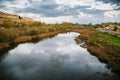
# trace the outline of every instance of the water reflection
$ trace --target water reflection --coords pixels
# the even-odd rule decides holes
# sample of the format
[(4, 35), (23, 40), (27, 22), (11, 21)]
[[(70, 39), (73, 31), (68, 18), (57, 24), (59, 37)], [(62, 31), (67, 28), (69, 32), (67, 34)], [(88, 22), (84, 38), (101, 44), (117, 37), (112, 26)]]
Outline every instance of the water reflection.
[(70, 33), (60, 34), (55, 37), (50, 39), (46, 39), (35, 44), (33, 43), (27, 43), (18, 45), (16, 48), (9, 51), (9, 56), (5, 57), (0, 64), (0, 80), (23, 80), (89, 80), (93, 79), (98, 80), (104, 80), (105, 76), (104, 77), (105, 73), (107, 76), (110, 75), (108, 78), (109, 78), (112, 80), (111, 75), (112, 75), (111, 70), (110, 70), (105, 67), (107, 65), (103, 63), (102, 63), (95, 57), (89, 54), (89, 53), (86, 49), (82, 48), (78, 45), (76, 43), (74, 40), (74, 38), (80, 34), (72, 32)]

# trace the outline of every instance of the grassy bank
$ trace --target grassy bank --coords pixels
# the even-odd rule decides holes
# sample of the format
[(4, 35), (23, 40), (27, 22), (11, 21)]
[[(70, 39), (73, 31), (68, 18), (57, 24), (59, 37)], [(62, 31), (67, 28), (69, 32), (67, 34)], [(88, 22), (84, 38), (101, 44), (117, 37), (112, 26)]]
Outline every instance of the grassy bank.
[(4, 57), (6, 55), (5, 52), (6, 54), (8, 50), (12, 49), (18, 45), (18, 44), (28, 42), (37, 42), (43, 39), (55, 36), (56, 35), (59, 33), (63, 32), (61, 31), (53, 31), (55, 32), (50, 32), (37, 35), (31, 36), (22, 36), (15, 39), (8, 43), (7, 42), (5, 43), (0, 43), (0, 57)]
[(80, 31), (81, 35), (76, 38), (76, 39), (78, 42), (82, 40), (86, 40), (87, 47), (89, 52), (94, 55), (98, 57), (100, 61), (101, 60), (102, 62), (106, 62), (108, 67), (112, 68), (113, 71), (119, 74), (120, 74), (120, 39), (114, 36), (104, 33), (97, 32), (93, 30), (89, 29), (85, 29), (82, 31), (78, 30), (79, 33)]
[(64, 23), (58, 24), (47, 24), (40, 22), (35, 21), (29, 18), (27, 18), (21, 17), (21, 18), (17, 15), (8, 14), (6, 13), (0, 12), (0, 50), (4, 48), (10, 47), (10, 44), (16, 44), (29, 41), (33, 41), (41, 39), (47, 37), (58, 34), (59, 33), (63, 31), (65, 31), (73, 28), (73, 25), (75, 29), (77, 27), (75, 26), (79, 26), (71, 23), (62, 22)]
[(113, 71), (114, 71), (120, 74), (120, 39), (117, 38), (117, 37), (109, 35), (110, 34), (101, 33), (97, 33), (93, 35), (92, 35), (90, 39), (87, 40), (88, 49), (91, 53), (95, 55), (102, 61), (107, 63), (109, 68), (110, 67), (111, 67)]

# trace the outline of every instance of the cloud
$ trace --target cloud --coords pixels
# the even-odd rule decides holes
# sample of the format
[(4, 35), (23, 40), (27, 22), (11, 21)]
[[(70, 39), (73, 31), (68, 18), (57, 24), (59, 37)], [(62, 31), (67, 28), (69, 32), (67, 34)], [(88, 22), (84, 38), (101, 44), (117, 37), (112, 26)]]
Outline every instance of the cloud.
[(92, 15), (83, 13), (84, 12), (79, 12), (78, 18), (79, 16), (79, 18), (84, 17), (92, 17)]
[(104, 16), (108, 18), (114, 18), (119, 16), (120, 18), (120, 10), (116, 11), (108, 11), (104, 13)]
[(96, 2), (90, 5), (92, 6), (89, 8), (87, 8), (92, 10), (94, 9), (101, 10), (113, 10), (118, 8), (114, 3), (114, 5), (109, 3), (107, 4), (106, 4), (101, 1), (98, 1)]
[(29, 17), (37, 21), (39, 21), (49, 23), (56, 23), (69, 22), (74, 22), (75, 24), (76, 19), (72, 16), (65, 16), (51, 17), (46, 17), (41, 14), (27, 13), (22, 13), (18, 14), (24, 17)]
[(39, 20), (43, 21), (47, 23), (54, 23), (58, 22), (61, 23), (62, 21), (66, 21), (82, 23), (88, 23), (92, 21), (92, 23), (97, 23), (104, 22), (104, 21), (108, 22), (111, 21), (107, 18), (113, 18), (112, 22), (113, 21), (119, 21), (120, 23), (120, 19), (116, 17), (120, 14), (119, 13), (120, 6), (117, 1), (118, 0), (0, 0), (0, 11), (16, 14), (29, 17), (35, 20)]
[(102, 2), (102, 1), (88, 0), (56, 0), (58, 4), (61, 4), (66, 5), (72, 7), (79, 6), (77, 5), (82, 6), (89, 6), (88, 10), (89, 9), (93, 9), (104, 10), (112, 10), (117, 8), (117, 7), (114, 3), (114, 5), (109, 3), (107, 4)]
[(80, 6), (91, 6), (89, 5), (95, 1), (93, 0), (89, 1), (91, 0), (56, 0), (57, 4), (60, 4), (72, 7), (72, 8), (79, 5)]
[(97, 1), (101, 1), (105, 3), (109, 3), (118, 5), (120, 8), (120, 0), (95, 0)]
[(72, 16), (60, 16), (58, 17), (42, 17), (41, 21), (49, 23), (58, 23), (67, 22), (71, 22), (75, 23), (76, 21), (76, 19)]
[(2, 2), (6, 4), (1, 4), (7, 7), (5, 8), (20, 8), (21, 9), (31, 6), (30, 2), (27, 0), (18, 0), (8, 1), (4, 0), (6, 1)]
[(19, 15), (23, 17), (27, 17), (31, 18), (35, 20), (41, 19), (42, 14), (38, 14), (28, 13), (20, 13)]

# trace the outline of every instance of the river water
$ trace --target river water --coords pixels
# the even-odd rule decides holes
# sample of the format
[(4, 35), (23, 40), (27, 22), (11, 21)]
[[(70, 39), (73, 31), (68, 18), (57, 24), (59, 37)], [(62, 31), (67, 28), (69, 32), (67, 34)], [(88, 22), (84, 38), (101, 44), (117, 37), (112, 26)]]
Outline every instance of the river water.
[(91, 55), (87, 50), (87, 49), (80, 47), (79, 44), (76, 43), (74, 39), (79, 35), (79, 33), (71, 32), (69, 33), (62, 33), (52, 38), (45, 39), (36, 43), (28, 43), (20, 44), (15, 48), (8, 51), (7, 56), (4, 57), (0, 62), (0, 80), (115, 80), (115, 78), (113, 78), (113, 74), (110, 69), (107, 68), (105, 63), (100, 62), (96, 57)]

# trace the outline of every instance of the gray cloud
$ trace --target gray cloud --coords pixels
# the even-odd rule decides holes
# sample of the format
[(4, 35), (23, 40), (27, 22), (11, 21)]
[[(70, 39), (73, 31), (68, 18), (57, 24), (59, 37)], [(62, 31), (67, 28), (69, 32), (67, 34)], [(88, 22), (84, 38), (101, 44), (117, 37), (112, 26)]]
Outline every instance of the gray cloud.
[(103, 1), (105, 3), (110, 3), (115, 4), (119, 6), (120, 6), (120, 0), (96, 0), (99, 1)]
[[(120, 13), (119, 15), (120, 9), (120, 1), (118, 0), (95, 0), (97, 1), (92, 0), (88, 1), (89, 0), (80, 1), (76, 0), (65, 2), (67, 1), (55, 0), (20, 0), (22, 1), (14, 0), (0, 0), (0, 10), (3, 11), (12, 13), (17, 14), (24, 16), (26, 16), (26, 15), (23, 14), (27, 14), (27, 18), (28, 17), (46, 22), (50, 23), (52, 19), (54, 24), (54, 22), (59, 22), (61, 18), (61, 22), (64, 21), (76, 22), (81, 23), (88, 23), (92, 21), (92, 23), (96, 23), (105, 22), (103, 21), (108, 22), (112, 21), (115, 22), (117, 21), (118, 23), (120, 20)], [(36, 15), (38, 17), (33, 17)], [(110, 13), (108, 12), (111, 11)]]

